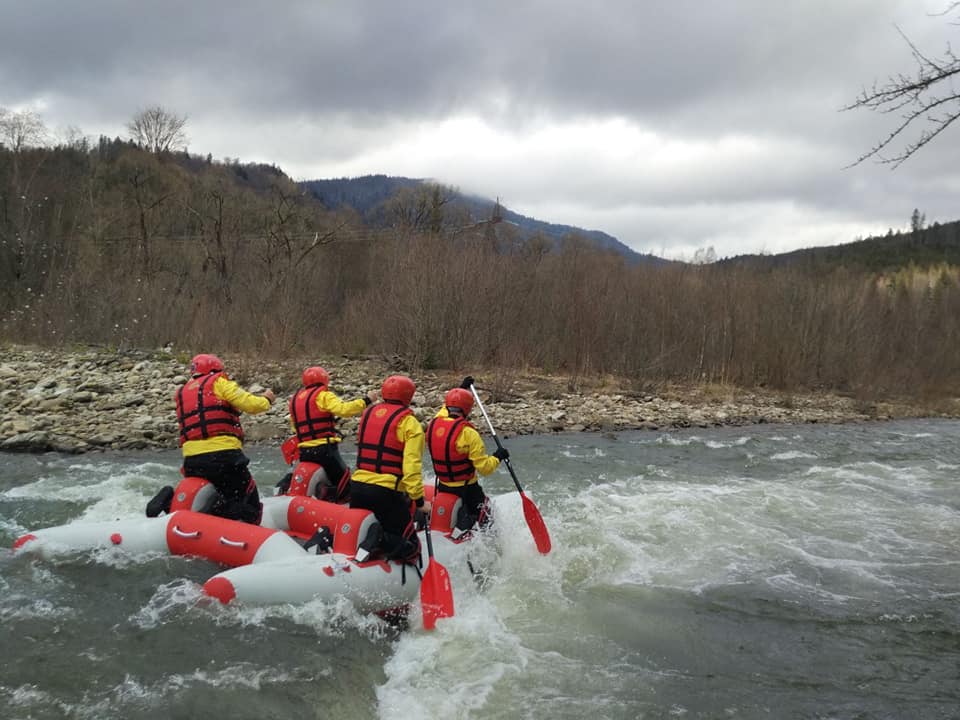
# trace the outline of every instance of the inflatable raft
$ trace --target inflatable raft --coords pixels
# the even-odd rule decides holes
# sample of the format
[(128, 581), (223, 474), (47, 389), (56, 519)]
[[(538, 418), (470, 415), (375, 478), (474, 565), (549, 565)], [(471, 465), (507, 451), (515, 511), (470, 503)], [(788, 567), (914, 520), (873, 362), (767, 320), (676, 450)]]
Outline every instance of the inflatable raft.
[[(202, 587), (205, 594), (224, 603), (275, 604), (347, 598), (360, 610), (389, 614), (405, 608), (416, 599), (420, 589), (421, 569), (427, 562), (424, 530), (419, 531), (423, 555), (420, 567), (370, 556), (368, 561), (357, 561), (358, 550), (376, 520), (370, 511), (335, 504), (301, 493), (263, 498), (264, 512), (260, 526), (209, 515), (190, 508), (207, 506), (213, 487), (200, 478), (185, 478), (174, 492), (169, 514), (92, 523), (78, 522), (31, 532), (14, 541), (15, 551), (50, 557), (112, 547), (134, 554), (151, 552), (203, 558), (230, 568), (211, 577)], [(434, 499), (430, 523), (435, 561), (448, 564), (467, 560), (464, 546), (471, 533), (453, 538), (460, 498), (440, 492)], [(433, 495), (433, 487), (427, 487), (428, 498)]]

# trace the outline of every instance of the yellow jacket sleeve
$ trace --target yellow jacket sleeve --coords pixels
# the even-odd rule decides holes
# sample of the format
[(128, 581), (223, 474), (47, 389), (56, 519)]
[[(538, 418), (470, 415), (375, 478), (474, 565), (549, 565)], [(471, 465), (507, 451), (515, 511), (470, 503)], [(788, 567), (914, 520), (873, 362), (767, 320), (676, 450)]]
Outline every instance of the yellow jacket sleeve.
[(268, 411), (272, 404), (266, 397), (254, 395), (241, 388), (236, 382), (221, 375), (214, 384), (214, 394), (228, 403), (237, 410), (250, 414), (257, 414)]
[(474, 467), (480, 475), (489, 475), (499, 466), (500, 462), (496, 457), (487, 454), (483, 441), (475, 428), (468, 426), (463, 428), (457, 440), (456, 447), (459, 452), (467, 454)]
[(318, 393), (315, 400), (318, 408), (328, 412), (338, 417), (353, 417), (361, 414), (366, 406), (365, 400), (361, 398), (352, 401), (344, 402), (335, 394), (329, 391), (323, 391)]
[(410, 414), (402, 419), (397, 428), (397, 438), (404, 443), (404, 448), (402, 465), (403, 471), (403, 476), (400, 483), (401, 489), (413, 500), (418, 500), (424, 497), (422, 474), (422, 458), (425, 441), (425, 435), (422, 425), (414, 415)]

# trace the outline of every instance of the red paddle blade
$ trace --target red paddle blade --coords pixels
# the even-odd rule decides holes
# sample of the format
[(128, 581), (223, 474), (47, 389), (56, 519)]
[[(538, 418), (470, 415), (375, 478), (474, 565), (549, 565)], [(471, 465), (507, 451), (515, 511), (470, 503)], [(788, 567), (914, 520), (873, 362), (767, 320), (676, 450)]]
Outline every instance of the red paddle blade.
[(428, 630), (434, 629), (437, 619), (454, 616), (454, 606), (452, 588), (448, 572), (444, 566), (434, 560), (430, 560), (421, 580), (420, 595), (424, 628)]
[(521, 492), (522, 505), (524, 516), (535, 542), (538, 551), (542, 554), (547, 554), (551, 551), (552, 544), (546, 527), (540, 512), (532, 500)]

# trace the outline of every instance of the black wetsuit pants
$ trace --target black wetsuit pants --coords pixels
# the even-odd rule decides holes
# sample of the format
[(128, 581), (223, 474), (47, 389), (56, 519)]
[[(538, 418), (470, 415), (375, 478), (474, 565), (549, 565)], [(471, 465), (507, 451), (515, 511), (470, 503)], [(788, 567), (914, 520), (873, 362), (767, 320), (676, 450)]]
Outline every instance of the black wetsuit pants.
[(318, 498), (332, 502), (345, 503), (350, 499), (350, 472), (343, 460), (339, 451), (339, 443), (329, 443), (322, 445), (300, 448), (299, 457), (301, 461), (316, 463), (322, 466), (327, 479), (328, 487), (317, 487), (315, 493)]
[(185, 476), (201, 477), (210, 481), (220, 494), (220, 500), (209, 510), (210, 514), (259, 525), (262, 515), (262, 506), (256, 484), (248, 470), (249, 460), (241, 450), (224, 450), (188, 456), (183, 459), (183, 472)]
[(438, 487), (439, 491), (456, 495), (461, 498), (463, 504), (456, 520), (456, 526), (462, 530), (468, 530), (476, 523), (481, 528), (485, 527), (491, 522), (492, 518), (489, 500), (478, 482), (459, 486), (451, 486), (440, 483)]
[(350, 486), (350, 507), (372, 510), (383, 531), (383, 552), (388, 558), (414, 561), (419, 554), (420, 547), (411, 510), (411, 502), (406, 494), (373, 484), (351, 481)]

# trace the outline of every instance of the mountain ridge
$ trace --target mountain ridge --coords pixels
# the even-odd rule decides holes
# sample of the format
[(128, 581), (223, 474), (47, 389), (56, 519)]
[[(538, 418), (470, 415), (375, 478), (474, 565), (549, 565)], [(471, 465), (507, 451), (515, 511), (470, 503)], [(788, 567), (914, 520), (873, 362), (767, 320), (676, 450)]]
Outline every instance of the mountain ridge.
[[(632, 263), (647, 262), (663, 265), (671, 261), (649, 254), (639, 253), (606, 232), (546, 221), (524, 215), (504, 206), (497, 201), (474, 194), (463, 193), (459, 189), (443, 186), (447, 190), (451, 201), (468, 212), (473, 223), (490, 220), (496, 211), (500, 219), (517, 227), (525, 240), (540, 233), (557, 243), (570, 236), (579, 236), (599, 248), (616, 252)], [(383, 218), (377, 218), (377, 211), (399, 191), (426, 187), (437, 183), (431, 179), (376, 174), (362, 176), (307, 180), (297, 183), (330, 209), (337, 209), (346, 206), (351, 207), (369, 221), (383, 222)]]
[(788, 266), (800, 267), (813, 271), (829, 267), (843, 266), (849, 269), (877, 273), (891, 272), (910, 266), (930, 267), (942, 264), (960, 266), (960, 220), (943, 223), (936, 222), (928, 226), (905, 231), (890, 230), (884, 236), (875, 236), (834, 245), (810, 247), (772, 255), (745, 254), (717, 261), (720, 265), (748, 267), (764, 269)]

